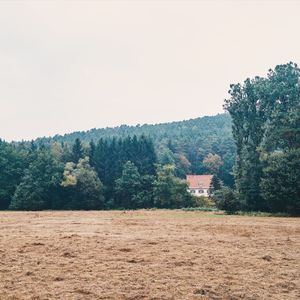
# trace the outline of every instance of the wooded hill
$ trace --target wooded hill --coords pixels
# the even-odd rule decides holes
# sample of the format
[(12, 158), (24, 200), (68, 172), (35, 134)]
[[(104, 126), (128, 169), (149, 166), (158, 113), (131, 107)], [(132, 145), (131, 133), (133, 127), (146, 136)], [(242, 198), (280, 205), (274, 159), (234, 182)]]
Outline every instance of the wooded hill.
[(266, 77), (256, 77), (230, 86), (229, 99), (225, 100), (224, 108), (230, 113), (178, 122), (154, 125), (122, 126), (114, 128), (98, 129), (47, 138), (40, 138), (35, 141), (27, 142), (8, 143), (0, 139), (0, 209), (36, 210), (47, 209), (88, 209), (176, 208), (193, 206), (197, 204), (188, 192), (186, 180), (180, 180), (187, 174), (214, 174), (210, 191), (217, 207), (232, 212), (240, 210), (282, 212), (294, 215), (300, 214), (300, 70), (297, 65), (291, 62), (269, 71)]
[(134, 126), (123, 125), (111, 128), (92, 129), (87, 131), (80, 131), (62, 135), (56, 135), (50, 138), (40, 138), (35, 141), (39, 145), (43, 144), (48, 145), (54, 142), (65, 143), (65, 142), (72, 143), (78, 138), (87, 144), (93, 140), (96, 144), (99, 139), (115, 139), (144, 135), (151, 138), (154, 143), (155, 151), (157, 155), (158, 162), (162, 164), (172, 164), (176, 165), (176, 175), (183, 178), (189, 173), (198, 174), (202, 174), (209, 173), (209, 170), (204, 166), (203, 161), (209, 153), (216, 154), (220, 156), (223, 162), (219, 172), (219, 177), (229, 186), (233, 186), (233, 178), (231, 174), (235, 158), (235, 144), (232, 136), (231, 117), (227, 114), (220, 114), (213, 116), (208, 116), (182, 121), (151, 125), (147, 124)]
[(0, 140), (0, 209), (34, 210), (51, 209), (82, 209), (145, 208), (154, 207), (173, 208), (184, 207), (193, 205), (185, 180), (180, 180), (187, 174), (196, 173), (200, 174), (207, 173), (217, 175), (228, 185), (232, 184), (232, 177), (231, 173), (234, 160), (235, 147), (231, 132), (231, 123), (229, 115), (222, 114), (212, 117), (206, 117), (185, 121), (154, 125), (132, 126), (122, 126), (114, 128), (95, 129), (85, 132), (80, 132), (49, 138), (40, 138), (34, 141), (28, 141), (8, 143)]

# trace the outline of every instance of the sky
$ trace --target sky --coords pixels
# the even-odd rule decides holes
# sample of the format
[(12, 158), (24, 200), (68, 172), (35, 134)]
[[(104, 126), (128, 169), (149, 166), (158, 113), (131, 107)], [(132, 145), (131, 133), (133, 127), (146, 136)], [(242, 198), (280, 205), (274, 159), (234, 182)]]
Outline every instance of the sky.
[(0, 138), (11, 141), (68, 133), (74, 131), (125, 124), (132, 125), (148, 123), (153, 124), (194, 118), (223, 112), (222, 105), (231, 84), (244, 81), (248, 77), (265, 76), (270, 68), (292, 61), (300, 64), (300, 41), (299, 37), (300, 19), (300, 1), (142, 1), (2, 1), (0, 3)]

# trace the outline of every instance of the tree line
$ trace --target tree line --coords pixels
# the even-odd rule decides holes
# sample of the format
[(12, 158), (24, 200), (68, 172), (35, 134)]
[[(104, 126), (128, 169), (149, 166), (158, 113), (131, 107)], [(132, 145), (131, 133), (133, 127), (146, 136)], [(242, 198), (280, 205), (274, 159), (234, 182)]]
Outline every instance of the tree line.
[(236, 159), (234, 168), (235, 188), (223, 187), (215, 194), (215, 198), (220, 207), (231, 211), (242, 210), (285, 212), (292, 214), (300, 214), (300, 70), (295, 63), (290, 63), (276, 66), (274, 70), (269, 70), (267, 77), (256, 77), (252, 79), (247, 79), (241, 84), (232, 84), (229, 92), (230, 98), (226, 100), (224, 106), (232, 118), (232, 129), (236, 147)]
[(31, 210), (60, 209), (128, 209), (157, 207), (162, 208), (176, 208), (192, 205), (192, 198), (187, 191), (187, 185), (185, 181), (175, 176), (175, 167), (171, 165), (163, 165), (157, 164), (157, 159), (152, 140), (143, 136), (123, 138), (101, 139), (97, 142), (83, 143), (78, 137), (74, 143), (55, 142), (47, 145), (33, 142), (29, 143), (9, 143), (0, 140), (0, 209)]
[(224, 108), (229, 113), (184, 121), (153, 125), (122, 126), (114, 128), (98, 129), (49, 138), (40, 138), (31, 142), (14, 142), (10, 143), (0, 140), (0, 209), (91, 209), (144, 208), (157, 207), (172, 208), (195, 205), (195, 200), (187, 192), (187, 186), (184, 180), (186, 174), (215, 174), (211, 188), (212, 196), (219, 208), (232, 212), (237, 210), (283, 212), (294, 214), (300, 214), (300, 70), (295, 63), (287, 63), (269, 71), (267, 77), (256, 77), (230, 86), (230, 98), (225, 101)]
[(158, 163), (163, 165), (170, 164), (175, 166), (175, 175), (181, 178), (185, 178), (186, 174), (210, 174), (210, 171), (203, 162), (206, 157), (210, 154), (217, 155), (222, 159), (223, 163), (218, 172), (218, 177), (227, 185), (232, 187), (234, 183), (232, 172), (235, 159), (235, 152), (236, 148), (232, 134), (231, 125), (231, 116), (227, 113), (214, 116), (209, 116), (182, 121), (150, 125), (147, 124), (134, 126), (130, 126), (124, 125), (112, 128), (95, 129), (63, 135), (59, 135), (49, 138), (40, 138), (35, 141), (36, 144), (50, 145), (56, 142), (73, 144), (77, 137), (85, 144), (89, 144), (92, 140), (97, 141), (100, 139), (109, 140), (113, 138), (120, 139), (125, 139), (129, 136), (148, 136), (152, 139)]

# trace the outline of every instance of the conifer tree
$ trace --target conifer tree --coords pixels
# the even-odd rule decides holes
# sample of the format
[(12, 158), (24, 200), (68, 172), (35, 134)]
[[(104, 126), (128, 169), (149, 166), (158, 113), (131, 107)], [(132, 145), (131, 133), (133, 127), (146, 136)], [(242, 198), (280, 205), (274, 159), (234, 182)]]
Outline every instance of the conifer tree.
[(222, 188), (222, 184), (219, 178), (215, 175), (214, 175), (211, 181), (210, 187), (209, 190), (209, 196), (212, 196), (214, 193)]
[(78, 163), (79, 159), (84, 157), (84, 153), (83, 149), (82, 144), (79, 138), (76, 138), (76, 139), (73, 145), (72, 150), (72, 160), (74, 163)]

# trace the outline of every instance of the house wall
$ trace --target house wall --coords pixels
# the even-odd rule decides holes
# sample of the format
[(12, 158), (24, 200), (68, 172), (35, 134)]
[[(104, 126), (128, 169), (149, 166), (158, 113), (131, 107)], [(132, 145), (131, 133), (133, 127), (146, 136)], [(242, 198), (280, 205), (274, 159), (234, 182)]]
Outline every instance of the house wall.
[(192, 195), (200, 197), (200, 196), (204, 196), (208, 197), (209, 196), (208, 193), (208, 189), (204, 189), (205, 188), (201, 189), (188, 189), (188, 190)]

